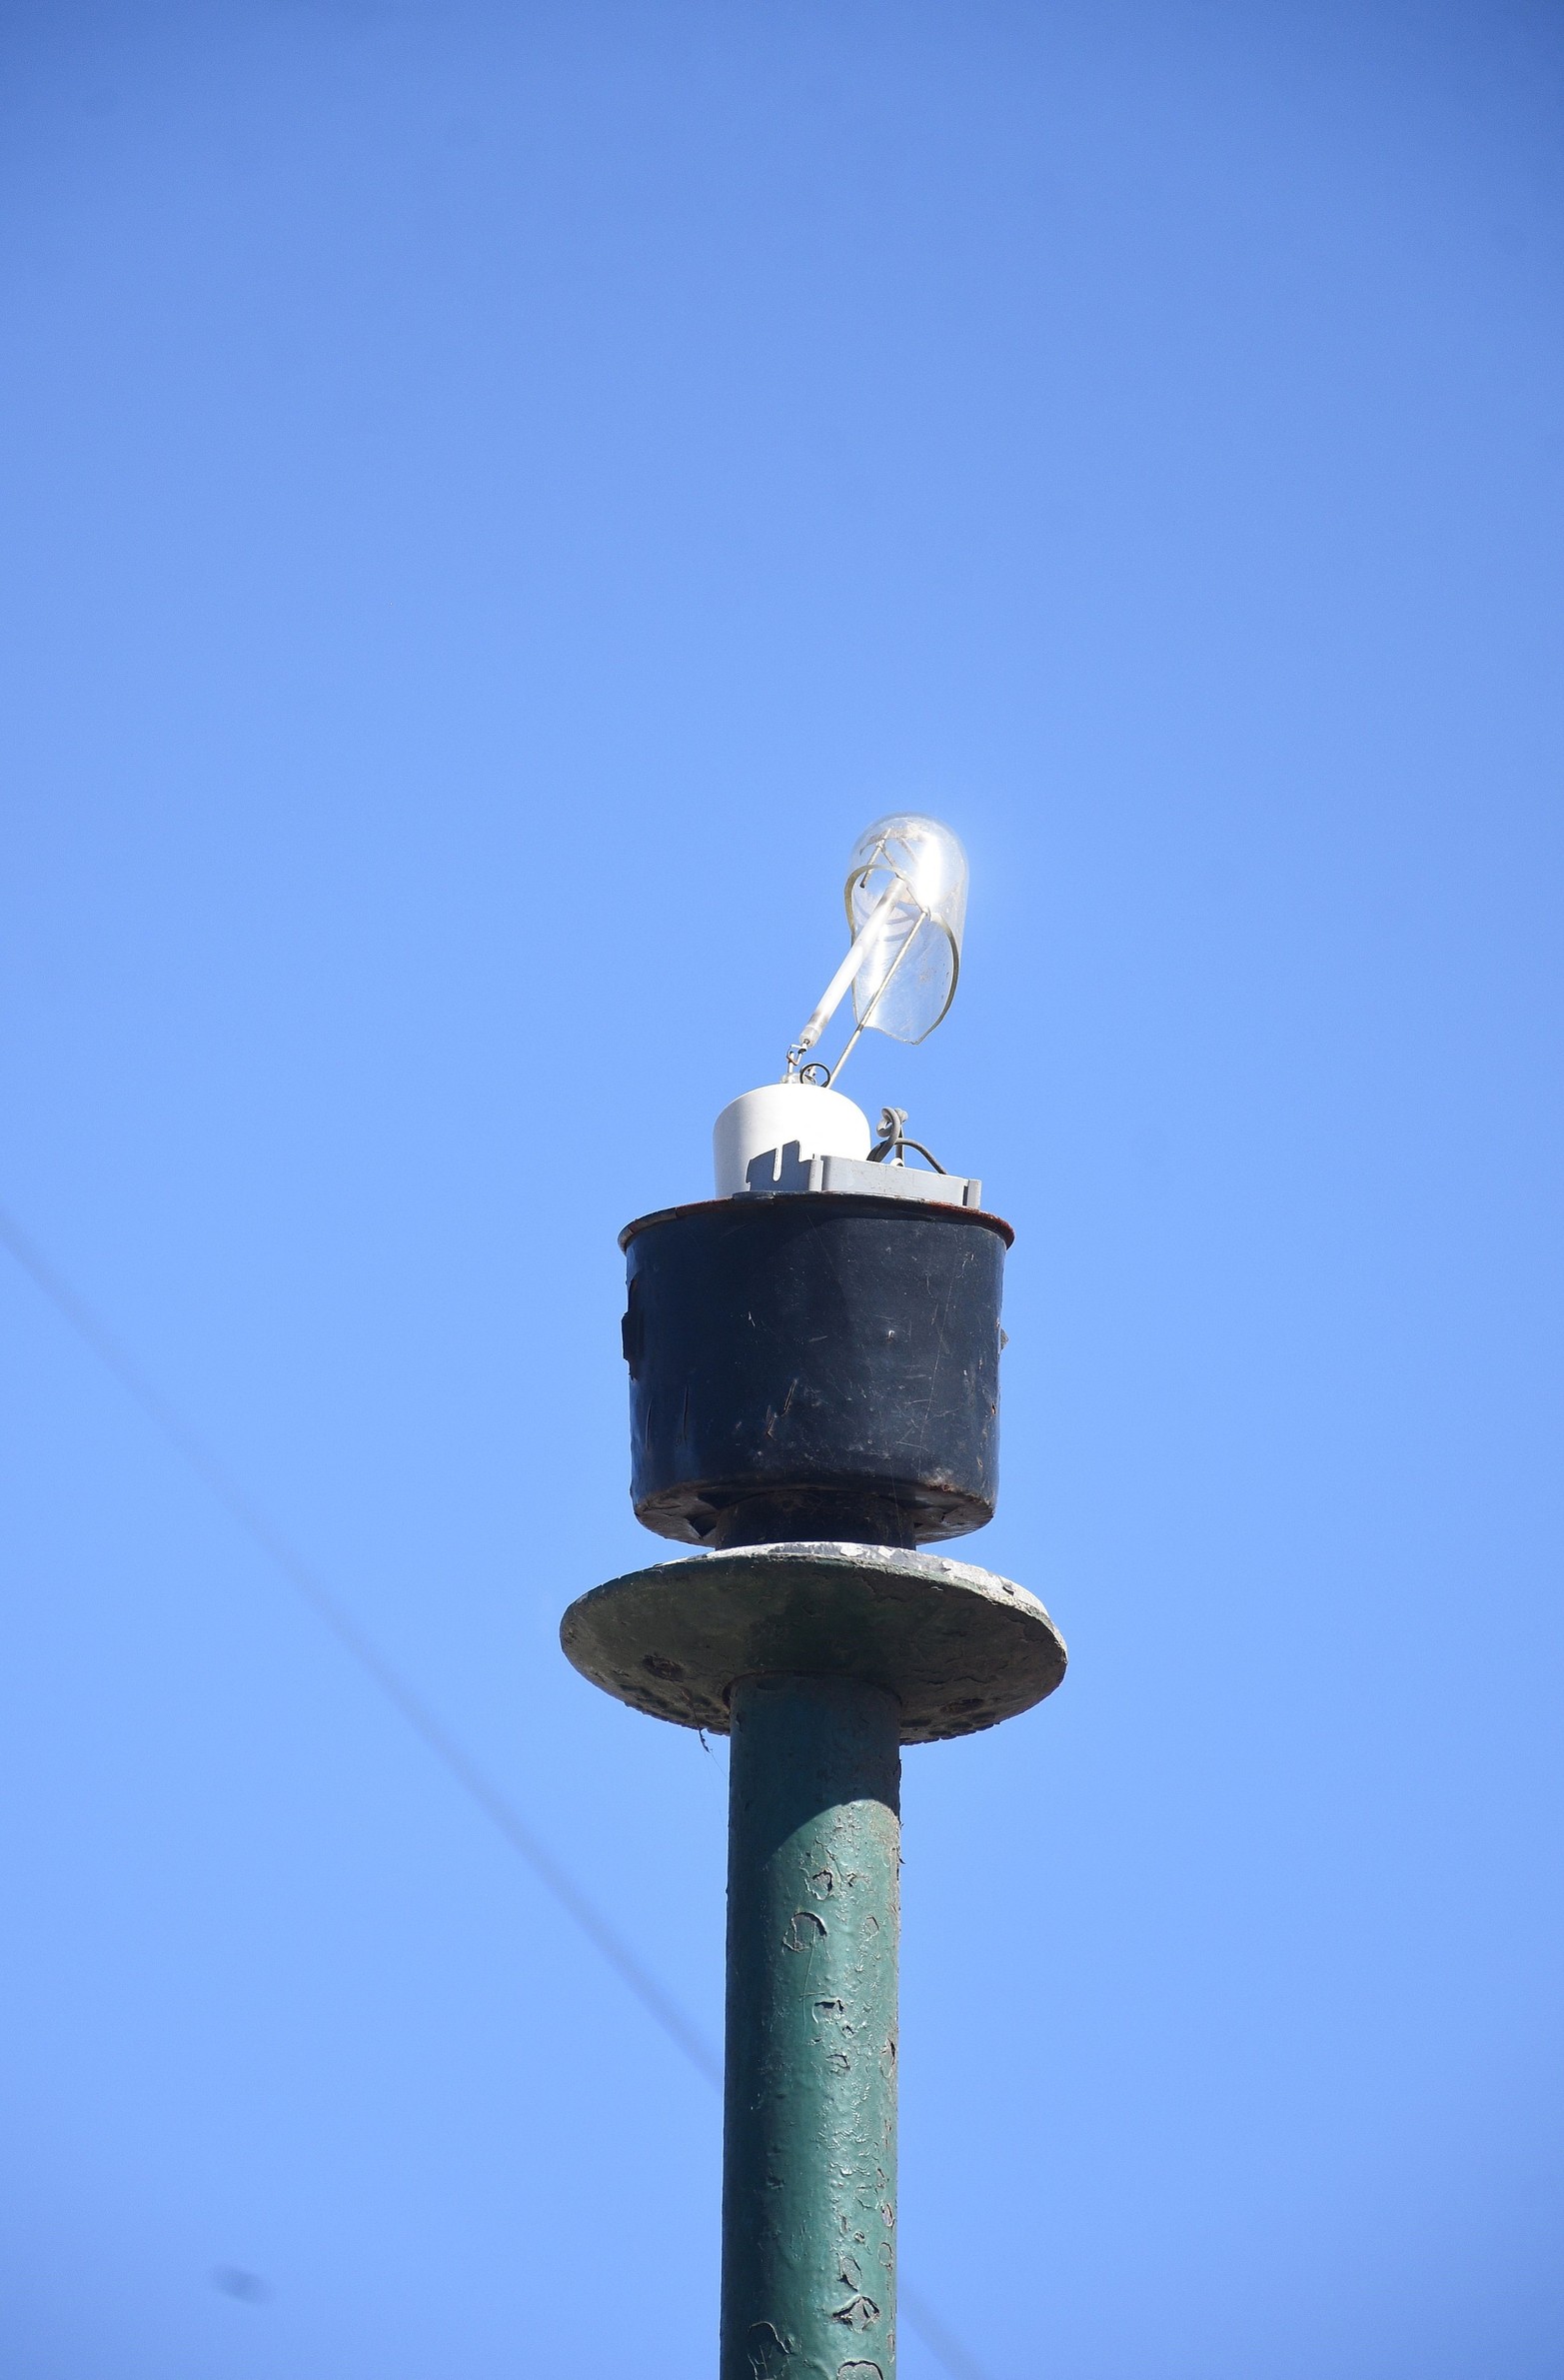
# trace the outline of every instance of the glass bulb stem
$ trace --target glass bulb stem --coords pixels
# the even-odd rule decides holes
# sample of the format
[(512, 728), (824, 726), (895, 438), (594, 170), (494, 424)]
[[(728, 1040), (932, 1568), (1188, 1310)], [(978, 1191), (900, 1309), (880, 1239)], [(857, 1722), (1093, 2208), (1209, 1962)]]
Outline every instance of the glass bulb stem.
[[(840, 1072), (865, 1029), (871, 1024), (874, 1010), (889, 985), (911, 945), (911, 937), (903, 938), (900, 946), (836, 1062), (830, 1071), (829, 1082), (833, 1087)], [(880, 912), (877, 908), (872, 917), (877, 917)], [(885, 906), (883, 900), (878, 908)], [(887, 894), (885, 900), (892, 897)]]
[(875, 948), (873, 930), (890, 907), (910, 890), (899, 874), (860, 926), (851, 943), (848, 951), (806, 1023), (794, 1046), (800, 1057), (815, 1045), (854, 980)]

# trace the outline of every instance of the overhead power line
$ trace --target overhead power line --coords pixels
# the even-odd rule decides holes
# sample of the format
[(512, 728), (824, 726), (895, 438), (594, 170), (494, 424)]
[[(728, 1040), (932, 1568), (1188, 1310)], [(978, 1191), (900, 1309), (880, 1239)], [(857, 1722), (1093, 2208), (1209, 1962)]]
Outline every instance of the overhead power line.
[[(223, 1507), (497, 1828), (670, 2040), (714, 2089), (722, 2090), (723, 2063), (712, 2045), (521, 1814), (512, 1801), (247, 1493), (101, 1318), (8, 1210), (0, 1205), (0, 1240), (51, 1304), (110, 1371)], [(902, 2282), (900, 2293), (905, 2317), (955, 2380), (985, 2380), (980, 2368), (926, 2301)]]
[(721, 2088), (722, 2064), (707, 2041), (556, 1857), (546, 1848), (512, 1802), (269, 1519), (238, 1486), (204, 1442), (9, 1213), (0, 1208), (0, 1240), (200, 1477), (206, 1486), (475, 1801), (591, 1941), (663, 2031), (712, 2084)]

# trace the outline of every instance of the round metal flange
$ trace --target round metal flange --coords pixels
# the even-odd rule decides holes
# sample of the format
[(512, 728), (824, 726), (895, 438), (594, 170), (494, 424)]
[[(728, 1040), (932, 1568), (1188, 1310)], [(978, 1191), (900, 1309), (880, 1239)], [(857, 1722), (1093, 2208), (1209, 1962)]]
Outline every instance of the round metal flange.
[(603, 1689), (653, 1716), (718, 1733), (729, 1731), (728, 1693), (737, 1677), (771, 1674), (842, 1675), (878, 1684), (898, 1697), (903, 1743), (939, 1740), (982, 1729), (1030, 1707), (1056, 1688), (1065, 1670), (1065, 1646), (1043, 1605), (1028, 1591), (981, 1568), (923, 1552), (839, 1542), (787, 1542), (697, 1554), (618, 1577), (580, 1597), (564, 1615), (560, 1640), (573, 1665)]

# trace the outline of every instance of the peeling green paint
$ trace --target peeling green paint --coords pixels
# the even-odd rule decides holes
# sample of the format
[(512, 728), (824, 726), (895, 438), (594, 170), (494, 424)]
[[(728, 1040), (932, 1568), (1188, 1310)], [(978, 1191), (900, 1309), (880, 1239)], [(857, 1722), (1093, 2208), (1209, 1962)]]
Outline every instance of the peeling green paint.
[(899, 1706), (882, 1688), (843, 1677), (764, 1676), (733, 1686), (721, 2380), (894, 2380)]

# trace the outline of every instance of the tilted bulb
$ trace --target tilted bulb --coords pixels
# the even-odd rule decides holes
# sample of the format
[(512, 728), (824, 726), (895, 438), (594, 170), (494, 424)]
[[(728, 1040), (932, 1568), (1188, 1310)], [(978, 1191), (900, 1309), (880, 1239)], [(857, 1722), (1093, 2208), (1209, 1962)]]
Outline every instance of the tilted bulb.
[[(854, 845), (843, 891), (852, 944), (788, 1055), (788, 1078), (792, 1078), (850, 987), (856, 1029), (836, 1064), (838, 1071), (862, 1031), (872, 1029), (909, 1044), (923, 1041), (946, 1014), (957, 982), (968, 873), (964, 853), (956, 836), (939, 822), (917, 814), (896, 814), (875, 822)], [(807, 1069), (810, 1080), (830, 1079), (825, 1068)]]
[(857, 1025), (909, 1044), (921, 1042), (946, 1015), (957, 983), (967, 892), (967, 866), (963, 848), (951, 829), (918, 814), (898, 814), (876, 821), (854, 846), (844, 890), (846, 913), (855, 941), (865, 942), (864, 959), (851, 980)]

